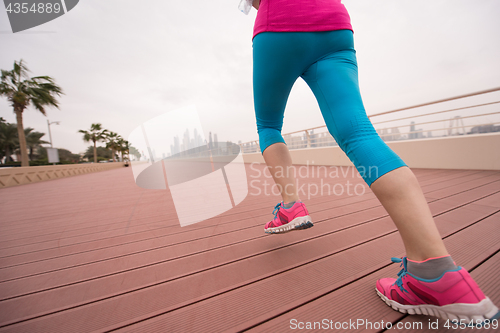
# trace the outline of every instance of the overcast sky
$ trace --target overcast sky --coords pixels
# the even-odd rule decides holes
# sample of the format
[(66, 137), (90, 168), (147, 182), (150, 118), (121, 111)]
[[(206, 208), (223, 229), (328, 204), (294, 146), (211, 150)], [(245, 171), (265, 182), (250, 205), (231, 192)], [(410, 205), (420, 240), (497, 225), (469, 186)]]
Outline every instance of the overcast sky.
[[(216, 132), (219, 140), (246, 141), (257, 139), (252, 97), (252, 31), (256, 10), (246, 16), (237, 10), (239, 0), (181, 1), (82, 0), (73, 10), (55, 20), (23, 32), (12, 34), (4, 6), (0, 10), (0, 69), (11, 70), (14, 60), (25, 59), (33, 76), (50, 75), (64, 90), (65, 94), (60, 100), (60, 110), (49, 108), (47, 118), (31, 108), (24, 112), (24, 125), (47, 134), (47, 119), (62, 122), (51, 127), (54, 146), (81, 153), (88, 146), (77, 131), (96, 123), (127, 138), (129, 133), (146, 121), (163, 113), (195, 105), (205, 132)], [(366, 109), (369, 114), (500, 86), (500, 0), (344, 0), (353, 24), (360, 76), (360, 84)], [(299, 79), (293, 89), (285, 115), (284, 133), (324, 124), (313, 96), (303, 81)], [(15, 123), (14, 113), (5, 98), (0, 98), (0, 116)]]

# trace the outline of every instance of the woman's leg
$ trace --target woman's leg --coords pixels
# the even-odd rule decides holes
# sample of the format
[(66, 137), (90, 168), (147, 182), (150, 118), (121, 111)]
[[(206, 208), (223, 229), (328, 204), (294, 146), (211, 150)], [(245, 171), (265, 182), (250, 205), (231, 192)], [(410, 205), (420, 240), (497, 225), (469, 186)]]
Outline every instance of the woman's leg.
[(269, 146), (265, 150), (263, 154), (264, 159), (272, 176), (280, 191), (285, 204), (299, 200), (296, 188), (296, 181), (293, 172), (287, 172), (292, 169), (292, 160), (288, 149), (285, 144), (280, 142), (281, 143), (276, 143)]
[(402, 167), (387, 173), (376, 180), (370, 187), (389, 214), (399, 230), (405, 246), (407, 257), (412, 260), (419, 261), (448, 255), (447, 251), (435, 224), (427, 203), (417, 179), (408, 167)]
[(274, 208), (275, 218), (265, 225), (265, 233), (277, 233), (308, 228), (313, 225), (305, 205), (299, 199), (296, 188), (296, 183), (292, 169), (292, 163), (290, 154), (281, 134), (285, 107), (291, 88), (296, 80), (308, 66), (304, 51), (308, 49), (304, 44), (303, 36), (299, 33), (279, 33), (265, 32), (256, 36), (253, 41), (253, 69), (254, 103), (261, 151), (271, 174), (280, 191), (283, 201)]
[(447, 255), (446, 249), (434, 222), (428, 206), (415, 176), (402, 160), (381, 140), (367, 116), (360, 96), (357, 73), (357, 64), (350, 31), (332, 32), (344, 37), (345, 49), (340, 51), (332, 53), (324, 57), (309, 68), (302, 76), (314, 92), (328, 128), (342, 149), (349, 157), (389, 214), (399, 230), (404, 242), (408, 258), (419, 261)]
[[(344, 38), (345, 46), (344, 50), (329, 53), (316, 62), (302, 75), (313, 91), (317, 99), (329, 130), (388, 212), (398, 229), (405, 245), (407, 256), (402, 259), (394, 258), (393, 261), (402, 263), (403, 268), (398, 275), (398, 279), (388, 278), (378, 280), (376, 286), (377, 293), (388, 305), (404, 313), (433, 315), (448, 319), (462, 319), (471, 320), (493, 318), (497, 313), (498, 309), (484, 294), (466, 270), (455, 265), (447, 252), (433, 219), (425, 198), (414, 175), (401, 159), (383, 142), (374, 129), (365, 112), (358, 87), (357, 66), (351, 32), (341, 31), (330, 34), (338, 37), (336, 45)], [(318, 47), (329, 44), (324, 40)], [(319, 33), (317, 36), (330, 36)]]
[(291, 171), (292, 164), (290, 154), (281, 134), (285, 109), (288, 97), (294, 83), (304, 70), (303, 58), (294, 56), (300, 48), (300, 43), (294, 43), (293, 33), (281, 33), (265, 32), (257, 35), (253, 41), (253, 82), (254, 104), (261, 151), (271, 174), (281, 193), (284, 203), (292, 202), (298, 200), (294, 175)]

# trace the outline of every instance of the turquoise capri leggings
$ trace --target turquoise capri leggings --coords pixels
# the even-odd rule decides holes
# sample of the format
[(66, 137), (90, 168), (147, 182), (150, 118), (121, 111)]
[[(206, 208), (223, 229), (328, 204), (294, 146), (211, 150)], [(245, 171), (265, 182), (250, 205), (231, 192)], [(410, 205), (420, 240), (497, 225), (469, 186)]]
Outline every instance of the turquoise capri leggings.
[(359, 89), (356, 55), (352, 30), (337, 30), (321, 32), (263, 32), (253, 38), (253, 81), (254, 101), (261, 152), (274, 143), (284, 142), (281, 132), (285, 108), (290, 91), (298, 77), (302, 77), (311, 89), (317, 100), (328, 130), (342, 149), (353, 163), (369, 187), (379, 177), (395, 169), (406, 165), (401, 158), (392, 151), (378, 135), (366, 114)]

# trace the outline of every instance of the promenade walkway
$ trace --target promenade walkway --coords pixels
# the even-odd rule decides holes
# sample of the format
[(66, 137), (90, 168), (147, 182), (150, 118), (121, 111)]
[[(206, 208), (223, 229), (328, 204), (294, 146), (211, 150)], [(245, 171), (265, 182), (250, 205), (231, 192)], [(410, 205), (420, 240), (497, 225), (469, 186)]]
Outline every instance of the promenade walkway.
[[(330, 331), (382, 331), (375, 326), (382, 321), (402, 326), (422, 322), (423, 328), (393, 330), (404, 332), (425, 332), (429, 323), (429, 317), (403, 315), (387, 307), (374, 292), (376, 278), (397, 275), (399, 264), (391, 264), (390, 257), (404, 256), (404, 248), (395, 226), (368, 187), (347, 166), (342, 169), (347, 175), (338, 179), (324, 176), (317, 167), (308, 166), (309, 175), (299, 179), (300, 184), (348, 184), (361, 184), (356, 188), (359, 195), (347, 194), (302, 195), (315, 224), (313, 228), (281, 235), (268, 235), (263, 232), (264, 223), (270, 219), (273, 206), (281, 200), (275, 194), (264, 195), (266, 179), (263, 165), (247, 165), (248, 181), (254, 180), (246, 199), (235, 208), (214, 218), (183, 228), (179, 226), (169, 190), (145, 190), (136, 186), (130, 168), (124, 168), (8, 188), (0, 189), (0, 332), (99, 332), (108, 331), (131, 332), (289, 332), (294, 323), (330, 321), (334, 324), (359, 320), (368, 321), (375, 325)], [(414, 169), (446, 245), (458, 264), (466, 268), (495, 303), (500, 304), (500, 171)], [(433, 332), (450, 332), (444, 327)]]

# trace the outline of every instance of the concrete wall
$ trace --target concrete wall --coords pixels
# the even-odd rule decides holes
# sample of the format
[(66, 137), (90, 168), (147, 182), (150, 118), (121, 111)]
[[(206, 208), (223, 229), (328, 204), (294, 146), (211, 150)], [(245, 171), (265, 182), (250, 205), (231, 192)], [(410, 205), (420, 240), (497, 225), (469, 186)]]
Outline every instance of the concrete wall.
[[(500, 133), (482, 134), (458, 136), (389, 142), (388, 146), (402, 158), (409, 167), (416, 168), (461, 169), (500, 170)], [(302, 165), (310, 164), (321, 165), (351, 166), (352, 164), (342, 150), (338, 147), (326, 147), (292, 150), (290, 151), (292, 158), (293, 164)], [(264, 163), (261, 153), (243, 154), (246, 163)]]
[(89, 173), (124, 167), (124, 162), (115, 162), (113, 163), (98, 163), (58, 165), (46, 166), (19, 167), (5, 168), (0, 168), (0, 188), (33, 183), (43, 181), (68, 177)]
[[(396, 141), (387, 143), (411, 168), (461, 169), (500, 170), (500, 133), (481, 134), (427, 139)], [(38, 182), (47, 180), (56, 179), (117, 168), (125, 166), (121, 161), (114, 163), (97, 163), (48, 166), (26, 167), (0, 168), (0, 188)], [(291, 154), (294, 165), (323, 165), (352, 166), (351, 162), (339, 147), (321, 147), (316, 148), (292, 150)], [(243, 154), (244, 163), (264, 163), (261, 153)], [(228, 157), (221, 157), (221, 161), (213, 161), (220, 162)]]

